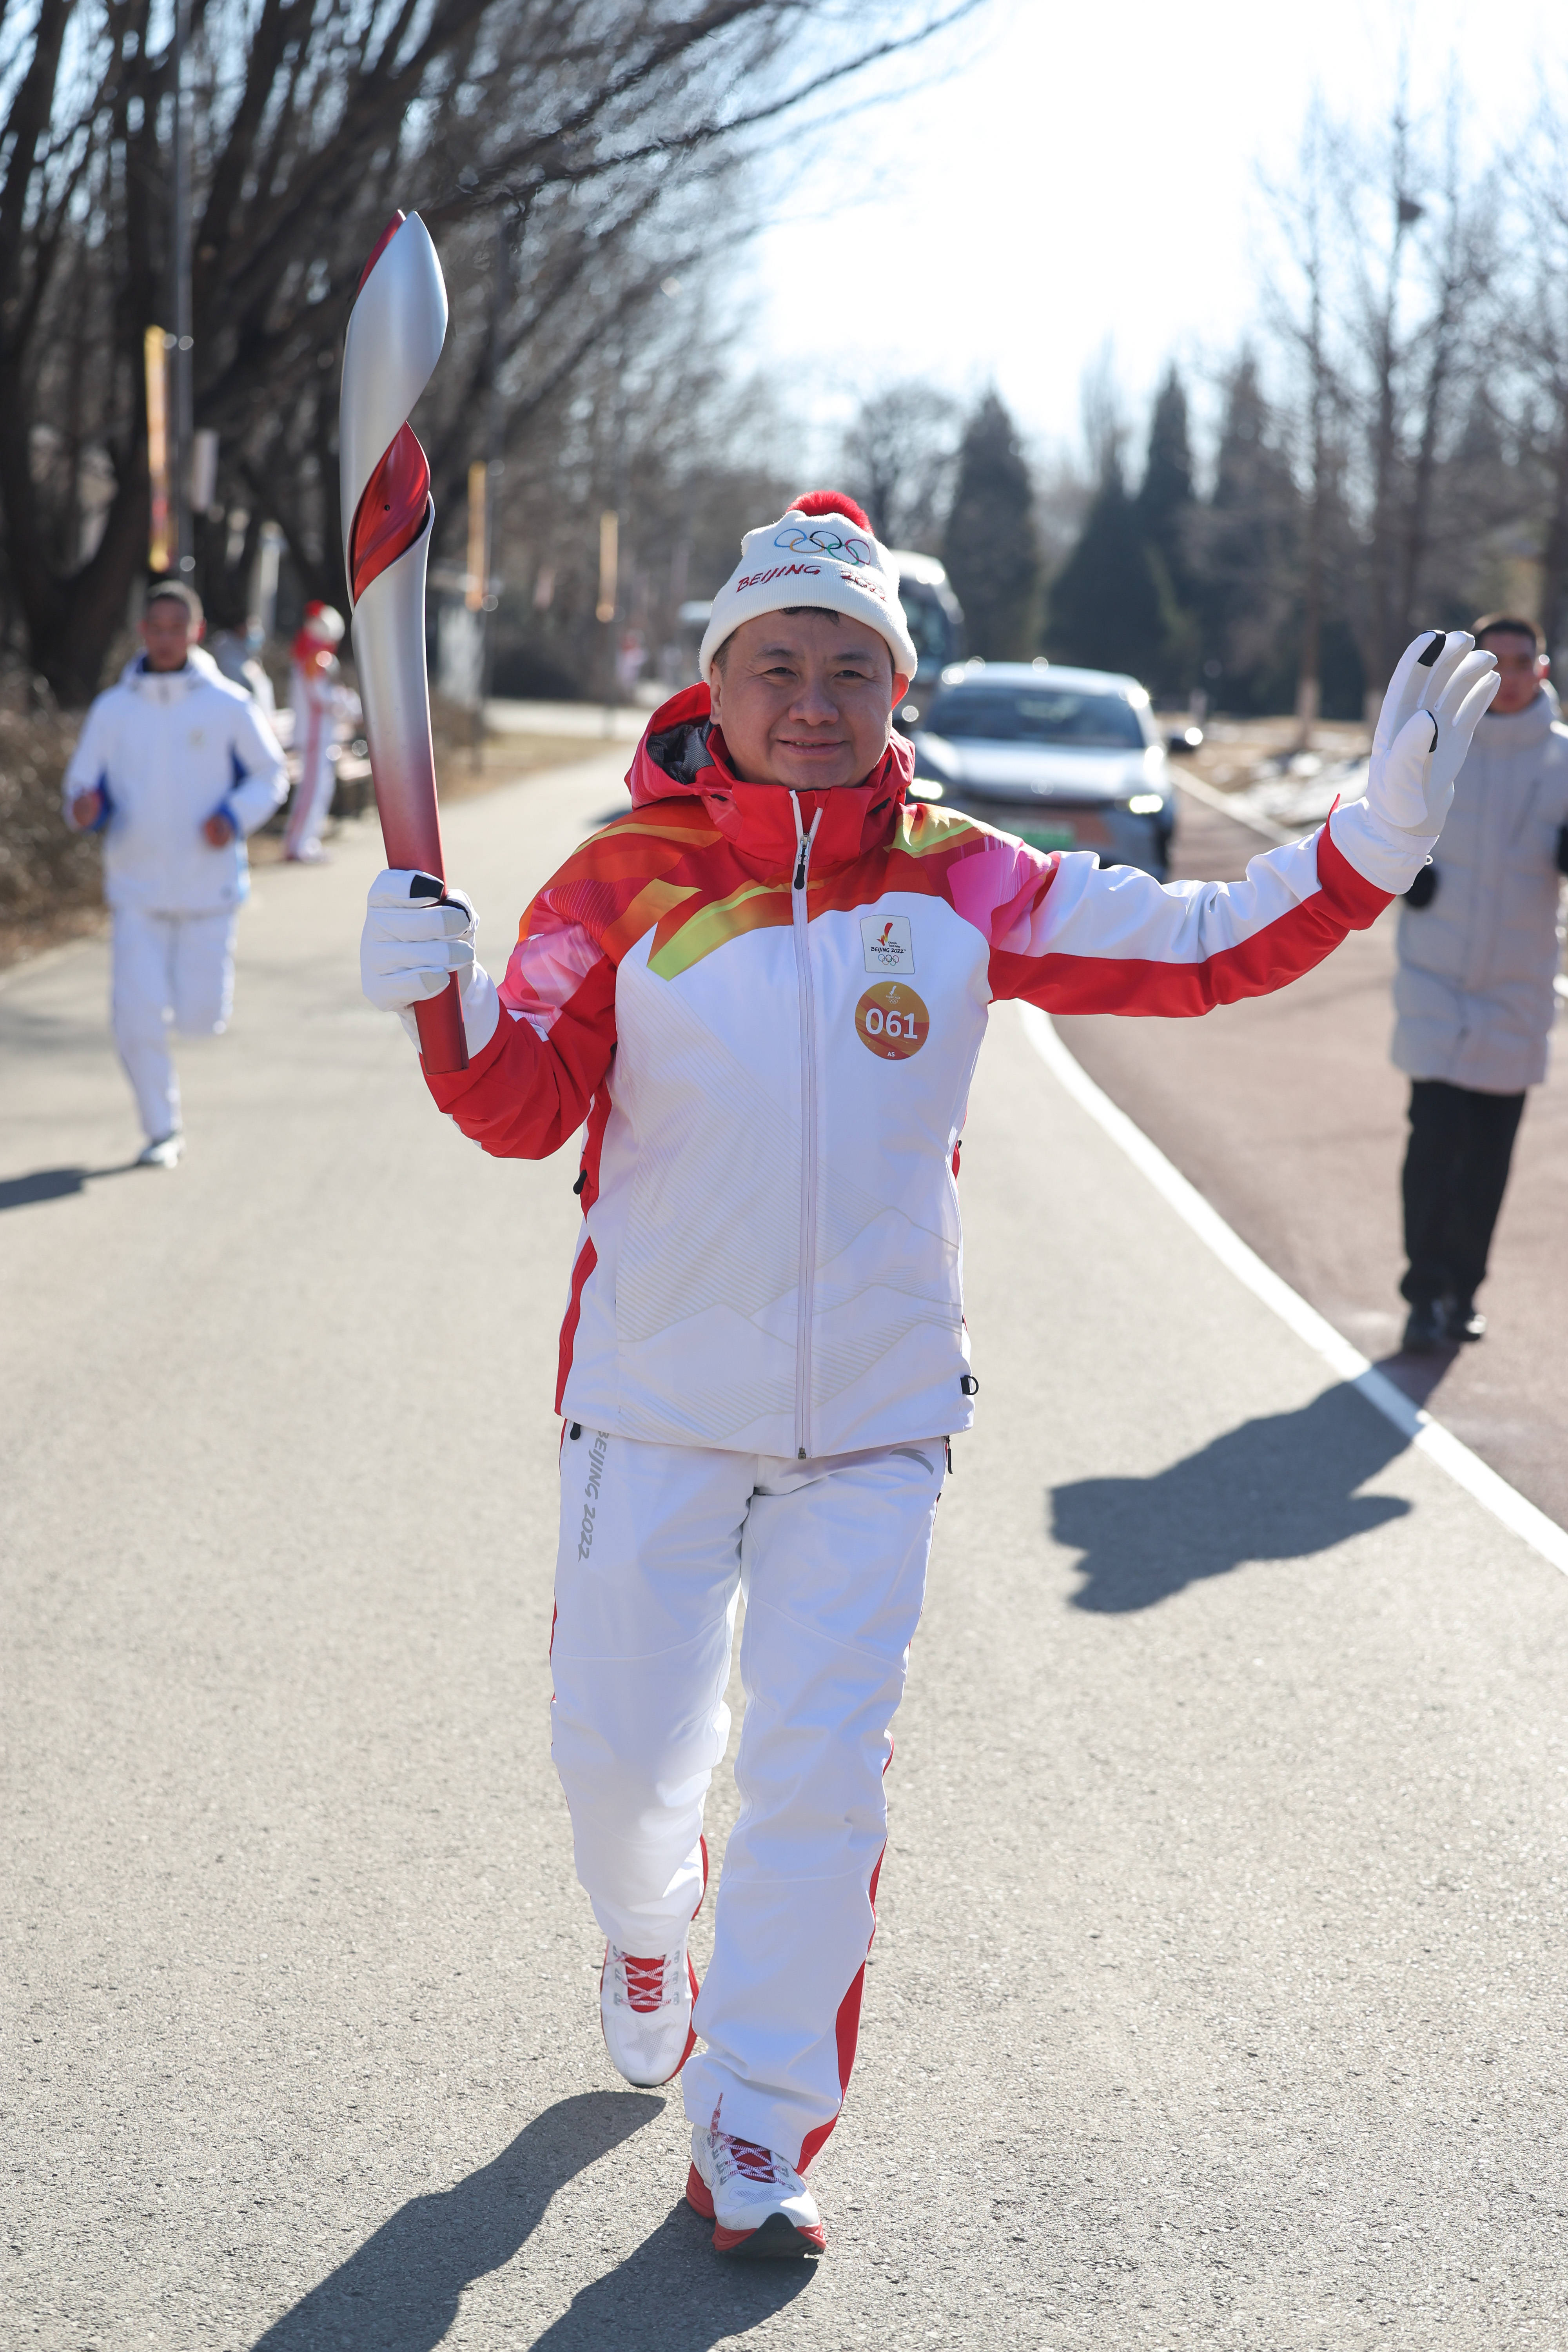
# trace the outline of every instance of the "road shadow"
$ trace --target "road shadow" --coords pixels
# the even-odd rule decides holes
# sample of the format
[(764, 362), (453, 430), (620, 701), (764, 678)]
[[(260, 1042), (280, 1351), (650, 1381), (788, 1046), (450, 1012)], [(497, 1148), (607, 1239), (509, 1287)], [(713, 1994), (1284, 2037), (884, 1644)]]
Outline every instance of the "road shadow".
[(1416, 1405), (1425, 1405), (1457, 1361), (1462, 1350), (1458, 1342), (1447, 1342), (1441, 1348), (1427, 1353), (1408, 1353), (1402, 1349), (1376, 1360), (1375, 1368)]
[(411, 2200), (381, 2226), (364, 2244), (257, 2339), (252, 2352), (320, 2352), (327, 2345), (347, 2352), (429, 2352), (443, 2342), (457, 2316), (464, 2288), (511, 2261), (537, 2226), (558, 2189), (663, 2112), (664, 2100), (647, 2094), (592, 2092), (563, 2099), (532, 2120), (500, 2156), (451, 2188)]
[(63, 1167), (38, 1171), (0, 1181), (0, 1212), (42, 1202), (79, 1194), (90, 1181), (133, 1171), (136, 1162), (132, 1160), (102, 1168)]
[(1246, 1562), (1308, 1558), (1407, 1513), (1412, 1506), (1401, 1497), (1359, 1496), (1355, 1490), (1405, 1450), (1408, 1440), (1348, 1383), (1332, 1386), (1303, 1409), (1247, 1421), (1196, 1453), (1152, 1476), (1089, 1479), (1059, 1487), (1051, 1494), (1051, 1535), (1083, 1554), (1077, 1567), (1085, 1582), (1071, 1599), (1075, 1608), (1118, 1614), (1154, 1606), (1200, 1580), (1225, 1574)]
[(778, 2260), (747, 2263), (721, 2260), (711, 2252), (712, 2223), (700, 2220), (683, 2200), (623, 2263), (580, 2292), (565, 2313), (533, 2341), (533, 2352), (618, 2352), (618, 2347), (636, 2347), (636, 2352), (709, 2352), (760, 2326), (808, 2287), (818, 2267), (814, 2260)]

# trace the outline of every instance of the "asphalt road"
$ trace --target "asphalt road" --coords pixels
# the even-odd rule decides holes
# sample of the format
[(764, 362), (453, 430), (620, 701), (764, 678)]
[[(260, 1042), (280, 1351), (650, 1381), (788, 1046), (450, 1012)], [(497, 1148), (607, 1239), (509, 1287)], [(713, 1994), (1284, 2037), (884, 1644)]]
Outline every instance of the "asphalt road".
[[(1258, 1252), (1356, 1345), (1560, 1525), (1568, 1522), (1568, 1049), (1561, 1037), (1546, 1084), (1531, 1092), (1481, 1302), (1490, 1325), (1484, 1343), (1415, 1360), (1398, 1352), (1405, 1309), (1395, 1286), (1404, 1269), (1399, 1195), (1409, 1082), (1388, 1063), (1396, 914), (1392, 909), (1287, 992), (1223, 1009), (1201, 1021), (1066, 1020), (1058, 1025), (1071, 1052)], [(1174, 869), (1206, 878), (1232, 878), (1267, 845), (1248, 830), (1183, 796)]]
[[(595, 2017), (600, 1946), (572, 1878), (567, 1824), (546, 1757), (556, 1328), (575, 1213), (568, 1167), (489, 1164), (431, 1111), (401, 1033), (357, 998), (357, 907), (378, 856), (367, 832), (328, 870), (267, 873), (243, 928), (238, 1018), (227, 1040), (183, 1055), (192, 1150), (177, 1173), (124, 1172), (134, 1130), (102, 1030), (103, 948), (73, 948), (0, 991), (0, 1428), (4, 1433), (7, 2234), (5, 2344), (96, 2352), (397, 2352), (940, 2345), (1048, 2352), (1559, 2347), (1568, 2336), (1563, 1853), (1568, 1583), (1485, 1516), (1235, 1283), (1047, 1074), (1011, 1013), (998, 1015), (976, 1089), (963, 1174), (981, 1426), (957, 1451), (889, 1784), (893, 1830), (851, 2104), (815, 2171), (832, 2241), (820, 2266), (725, 2269), (679, 2199), (686, 2165), (677, 2101), (616, 2087)], [(611, 769), (587, 765), (456, 808), (449, 849), (499, 953), (529, 888), (612, 798)]]

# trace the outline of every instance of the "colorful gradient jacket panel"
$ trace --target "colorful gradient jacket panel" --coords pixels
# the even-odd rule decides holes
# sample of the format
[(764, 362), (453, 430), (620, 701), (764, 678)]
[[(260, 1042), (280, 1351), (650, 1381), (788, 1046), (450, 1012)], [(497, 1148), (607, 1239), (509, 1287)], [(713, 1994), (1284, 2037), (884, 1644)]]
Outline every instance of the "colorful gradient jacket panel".
[(655, 712), (629, 773), (633, 808), (584, 845), (529, 907), (500, 990), (504, 1018), (465, 1073), (427, 1082), (464, 1132), (500, 1156), (544, 1157), (584, 1125), (581, 1235), (562, 1340), (558, 1407), (575, 1421), (633, 1437), (806, 1458), (957, 1431), (973, 1420), (955, 1162), (972, 1075), (993, 1002), (1019, 996), (1052, 1011), (1182, 1015), (1286, 984), (1387, 904), (1323, 832), (1256, 859), (1241, 885), (1160, 884), (1133, 868), (1100, 869), (1090, 853), (1047, 856), (958, 814), (905, 798), (913, 757), (899, 738), (866, 785), (808, 794), (736, 780), (700, 686)]

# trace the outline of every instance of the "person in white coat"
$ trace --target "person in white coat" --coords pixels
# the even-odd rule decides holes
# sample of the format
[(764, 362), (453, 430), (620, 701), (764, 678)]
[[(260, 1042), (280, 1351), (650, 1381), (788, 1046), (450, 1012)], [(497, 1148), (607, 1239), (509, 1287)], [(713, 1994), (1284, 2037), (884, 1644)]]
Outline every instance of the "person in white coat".
[(221, 1034), (232, 1010), (235, 919), (249, 887), (246, 840), (286, 797), (287, 775), (280, 746), (249, 695), (224, 679), (201, 646), (202, 611), (195, 592), (173, 582), (152, 590), (142, 628), (144, 650), (92, 704), (64, 779), (65, 817), (73, 829), (103, 832), (105, 898), (112, 913), (111, 1023), (116, 1045), (133, 1090), (147, 1140), (138, 1164), (173, 1168), (183, 1150), (180, 1095), (166, 1034), (169, 1022), (185, 1035)]
[(1476, 623), (1475, 641), (1496, 656), (1500, 682), (1493, 705), (1478, 725), (1437, 852), (1405, 895), (1399, 919), (1393, 1061), (1412, 1078), (1403, 1198), (1407, 1268), (1400, 1287), (1410, 1307), (1403, 1346), (1415, 1353), (1482, 1338), (1487, 1323), (1474, 1303), (1486, 1270), (1527, 1089), (1545, 1078), (1561, 954), (1557, 924), (1561, 878), (1568, 869), (1568, 733), (1546, 682), (1550, 663), (1533, 623), (1499, 613)]

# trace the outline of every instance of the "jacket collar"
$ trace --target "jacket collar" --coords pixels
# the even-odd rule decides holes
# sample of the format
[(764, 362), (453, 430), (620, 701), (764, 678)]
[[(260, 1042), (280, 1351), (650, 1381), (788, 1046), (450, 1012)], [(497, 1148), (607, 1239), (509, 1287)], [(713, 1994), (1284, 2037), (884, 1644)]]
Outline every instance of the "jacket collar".
[(215, 661), (200, 646), (192, 646), (180, 671), (154, 672), (146, 667), (144, 655), (137, 654), (129, 660), (121, 670), (120, 683), (151, 700), (164, 703), (178, 699), (221, 677)]
[(1561, 713), (1554, 698), (1542, 688), (1522, 711), (1499, 716), (1489, 711), (1481, 720), (1478, 737), (1485, 751), (1501, 753), (1526, 750), (1543, 740)]
[(703, 684), (686, 688), (653, 712), (626, 778), (635, 806), (674, 797), (696, 797), (746, 865), (761, 875), (773, 875), (793, 868), (797, 847), (796, 804), (804, 832), (817, 824), (810, 862), (815, 875), (847, 866), (889, 837), (913, 771), (914, 756), (910, 744), (895, 733), (873, 772), (859, 785), (795, 793), (781, 786), (746, 782), (734, 774), (721, 731), (711, 722), (709, 688)]

